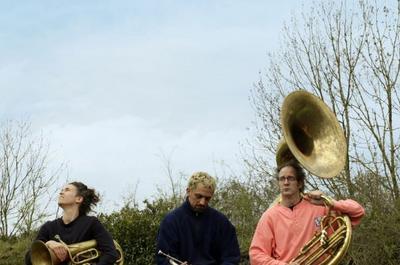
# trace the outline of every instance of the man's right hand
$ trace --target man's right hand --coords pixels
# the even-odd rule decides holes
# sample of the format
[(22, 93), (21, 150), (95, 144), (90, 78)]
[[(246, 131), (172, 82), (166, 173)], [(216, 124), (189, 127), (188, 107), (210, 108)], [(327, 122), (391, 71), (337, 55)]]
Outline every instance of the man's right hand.
[(46, 242), (46, 246), (53, 251), (57, 258), (62, 262), (66, 260), (68, 256), (68, 251), (65, 245), (59, 242), (52, 240)]

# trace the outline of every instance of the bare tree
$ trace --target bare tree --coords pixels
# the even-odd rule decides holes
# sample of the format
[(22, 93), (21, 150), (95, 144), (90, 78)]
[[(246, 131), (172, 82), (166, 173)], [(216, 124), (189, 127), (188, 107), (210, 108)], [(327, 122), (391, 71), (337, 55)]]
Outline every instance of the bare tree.
[[(257, 135), (251, 158), (245, 157), (250, 169), (260, 168), (271, 177), (272, 168), (265, 164), (265, 157), (274, 157), (277, 144), (281, 136), (281, 130), (279, 120), (280, 104), (288, 93), (294, 90), (305, 89), (315, 94), (328, 104), (336, 115), (342, 127), (347, 140), (348, 152), (346, 156), (347, 164), (342, 174), (332, 180), (323, 180), (314, 177), (308, 178), (308, 184), (314, 188), (326, 189), (338, 197), (353, 196), (360, 191), (355, 180), (359, 175), (372, 174), (378, 176), (379, 184), (391, 195), (392, 200), (399, 199), (399, 152), (400, 136), (399, 132), (400, 110), (399, 86), (398, 79), (400, 71), (400, 15), (399, 2), (386, 6), (380, 2), (370, 3), (366, 1), (353, 2), (345, 1), (338, 5), (337, 1), (328, 2), (316, 3), (312, 9), (301, 14), (300, 20), (295, 17), (284, 29), (282, 50), (269, 54), (268, 67), (252, 91), (252, 101), (257, 115), (256, 126)], [(256, 151), (261, 148), (263, 154)]]
[(42, 137), (35, 138), (32, 133), (29, 122), (20, 122), (10, 121), (2, 124), (0, 128), (0, 233), (0, 237), (7, 239), (22, 233), (31, 232), (42, 219), (47, 216), (46, 207), (52, 194), (51, 189), (58, 177), (57, 176), (61, 167), (56, 168), (53, 173), (49, 173), (49, 150)]
[(172, 163), (172, 155), (174, 150), (167, 154), (161, 150), (159, 155), (158, 155), (161, 160), (165, 174), (165, 177), (168, 178), (169, 184), (169, 191), (166, 190), (165, 187), (157, 187), (159, 197), (172, 202), (172, 207), (176, 207), (180, 205), (185, 197), (186, 192), (186, 188), (187, 174), (181, 171), (177, 172), (174, 171)]

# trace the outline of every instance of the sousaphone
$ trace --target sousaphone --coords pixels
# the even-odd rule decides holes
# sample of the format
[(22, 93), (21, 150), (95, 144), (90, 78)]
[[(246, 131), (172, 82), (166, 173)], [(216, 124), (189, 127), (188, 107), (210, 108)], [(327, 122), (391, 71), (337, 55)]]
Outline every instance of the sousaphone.
[[(283, 138), (279, 143), (276, 156), (276, 160), (278, 167), (293, 159), (297, 160), (304, 168), (314, 175), (321, 178), (332, 178), (338, 175), (345, 166), (347, 149), (345, 138), (342, 130), (334, 114), (324, 102), (317, 97), (306, 91), (301, 90), (290, 93), (284, 100), (281, 110), (281, 125), (283, 133)], [(328, 197), (323, 197), (325, 204), (329, 209), (328, 214), (324, 216), (321, 222), (321, 231), (312, 238), (302, 249), (299, 254), (294, 260), (300, 264), (317, 265), (331, 265), (338, 264), (345, 254), (349, 246), (351, 239), (351, 223), (349, 217), (345, 215), (336, 216), (330, 210), (332, 205)]]

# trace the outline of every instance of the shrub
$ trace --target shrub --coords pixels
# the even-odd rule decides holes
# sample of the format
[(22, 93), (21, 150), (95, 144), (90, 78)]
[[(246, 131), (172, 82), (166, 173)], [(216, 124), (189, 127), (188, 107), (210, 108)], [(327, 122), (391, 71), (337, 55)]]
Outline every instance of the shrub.
[(171, 202), (161, 199), (151, 203), (145, 200), (145, 207), (142, 211), (135, 207), (131, 207), (127, 206), (123, 208), (119, 212), (115, 212), (109, 215), (103, 214), (99, 216), (101, 220), (116, 241), (120, 244), (124, 254), (125, 264), (153, 264), (156, 250), (156, 238), (160, 222), (165, 215), (173, 206)]
[(10, 265), (23, 264), (24, 262), (25, 254), (29, 247), (33, 239), (29, 236), (20, 236), (22, 237), (17, 237), (12, 239), (4, 240), (0, 240), (0, 265)]

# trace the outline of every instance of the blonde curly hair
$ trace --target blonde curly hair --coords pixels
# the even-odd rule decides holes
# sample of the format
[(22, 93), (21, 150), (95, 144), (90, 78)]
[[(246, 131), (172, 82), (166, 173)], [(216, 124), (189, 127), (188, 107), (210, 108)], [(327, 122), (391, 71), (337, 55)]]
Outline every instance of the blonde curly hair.
[(198, 184), (202, 184), (206, 187), (210, 189), (214, 192), (216, 188), (216, 182), (214, 178), (207, 173), (205, 172), (200, 171), (198, 172), (193, 173), (189, 180), (188, 184), (188, 188), (189, 190), (193, 190), (196, 189)]

